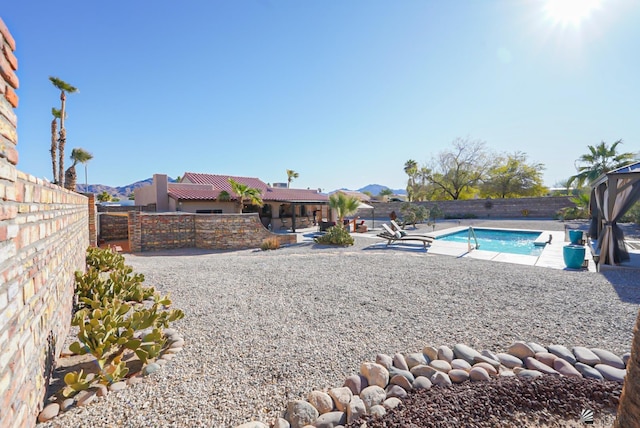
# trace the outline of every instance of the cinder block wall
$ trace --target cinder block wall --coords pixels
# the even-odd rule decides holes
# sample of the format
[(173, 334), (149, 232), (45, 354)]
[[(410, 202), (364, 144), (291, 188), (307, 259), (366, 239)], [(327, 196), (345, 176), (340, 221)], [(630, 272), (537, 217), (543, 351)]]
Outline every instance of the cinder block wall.
[[(567, 196), (555, 197), (518, 198), (508, 199), (478, 199), (441, 201), (413, 202), (418, 205), (422, 205), (429, 209), (436, 204), (441, 209), (445, 216), (462, 216), (472, 214), (480, 218), (554, 218), (562, 208), (576, 206)], [(386, 203), (374, 203), (376, 218), (388, 218), (389, 214), (394, 210), (399, 217), (402, 202), (390, 202)], [(369, 216), (370, 210), (362, 210), (361, 216)]]
[(259, 248), (265, 239), (271, 237), (278, 239), (281, 245), (296, 243), (298, 237), (294, 234), (275, 234), (265, 229), (260, 220), (258, 214), (204, 214), (182, 213), (148, 213), (130, 212), (129, 217), (129, 243), (131, 251), (138, 252), (180, 248), (194, 248), (228, 250)]
[(89, 214), (87, 198), (17, 170), (18, 157), (17, 144), (17, 119), (13, 109), (19, 104), (15, 91), (18, 87), (17, 61), (14, 55), (15, 43), (4, 23), (0, 18), (0, 340), (0, 426), (33, 426), (42, 407), (49, 376), (69, 330), (74, 290), (74, 271), (84, 270), (86, 249), (89, 244)]

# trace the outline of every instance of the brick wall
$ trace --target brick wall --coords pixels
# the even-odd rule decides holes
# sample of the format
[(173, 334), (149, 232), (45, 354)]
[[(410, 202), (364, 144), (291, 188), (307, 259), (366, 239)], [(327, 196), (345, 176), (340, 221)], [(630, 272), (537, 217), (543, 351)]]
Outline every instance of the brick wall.
[(128, 217), (127, 213), (99, 213), (100, 233), (99, 239), (102, 241), (125, 240), (128, 238)]
[(194, 248), (228, 250), (259, 248), (265, 239), (271, 237), (277, 238), (281, 245), (297, 242), (297, 236), (293, 234), (275, 234), (267, 230), (260, 221), (258, 214), (203, 214), (181, 213), (147, 213), (131, 212), (129, 216), (129, 244), (132, 252), (137, 252), (181, 248)]
[[(447, 216), (462, 216), (471, 214), (481, 218), (555, 218), (562, 208), (576, 206), (567, 196), (555, 197), (518, 198), (508, 199), (480, 199), (418, 202), (414, 203), (429, 208), (436, 204)], [(387, 203), (374, 203), (375, 213), (376, 218), (388, 218), (389, 214), (394, 210), (399, 217), (402, 202), (389, 202)], [(369, 216), (370, 210), (362, 210), (360, 216)], [(523, 215), (523, 210), (527, 210), (527, 215)]]
[(99, 227), (99, 239), (102, 241), (127, 240), (128, 236), (128, 213), (134, 211), (142, 211), (144, 207), (138, 206), (106, 206), (98, 205), (97, 209), (99, 213), (98, 215)]
[(16, 74), (17, 62), (14, 55), (15, 43), (3, 22), (0, 18), (0, 270), (0, 426), (33, 426), (44, 399), (49, 376), (69, 330), (74, 290), (74, 271), (84, 270), (86, 249), (89, 244), (89, 218), (88, 201), (85, 196), (69, 191), (17, 170), (18, 163), (16, 118), (13, 109), (19, 104), (15, 90), (19, 86)]

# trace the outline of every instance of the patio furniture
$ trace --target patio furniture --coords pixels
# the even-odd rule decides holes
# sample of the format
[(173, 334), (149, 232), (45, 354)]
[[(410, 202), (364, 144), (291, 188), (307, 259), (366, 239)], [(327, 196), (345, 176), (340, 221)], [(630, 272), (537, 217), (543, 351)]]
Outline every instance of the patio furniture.
[(287, 225), (287, 223), (286, 218), (282, 218), (282, 217), (280, 218), (281, 222), (280, 229), (289, 229), (290, 227), (290, 225)]
[(377, 236), (387, 240), (387, 246), (395, 243), (399, 241), (421, 241), (426, 251), (428, 245), (429, 245), (433, 242), (434, 238), (426, 235), (410, 234), (403, 234), (399, 231), (395, 231), (390, 228), (386, 223), (381, 226), (386, 230), (377, 235)]

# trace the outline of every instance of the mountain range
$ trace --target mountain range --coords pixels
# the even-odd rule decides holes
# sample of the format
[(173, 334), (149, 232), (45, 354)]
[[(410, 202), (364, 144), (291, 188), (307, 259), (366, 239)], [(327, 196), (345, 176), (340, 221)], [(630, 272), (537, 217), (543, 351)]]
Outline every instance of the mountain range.
[[(116, 187), (99, 184), (92, 184), (88, 185), (87, 189), (89, 193), (100, 194), (106, 191), (112, 198), (116, 198), (122, 200), (126, 200), (133, 194), (135, 189), (152, 184), (153, 178), (147, 178), (147, 179), (123, 186)], [(369, 192), (374, 196), (379, 194), (382, 190), (391, 188), (387, 186), (376, 184), (371, 184), (355, 190), (362, 192)], [(391, 189), (394, 194), (401, 195), (407, 194), (406, 193), (405, 189)], [(77, 190), (80, 192), (85, 192), (85, 184), (77, 184)], [(169, 182), (175, 182), (176, 180), (169, 177)], [(352, 189), (343, 189), (347, 191)]]

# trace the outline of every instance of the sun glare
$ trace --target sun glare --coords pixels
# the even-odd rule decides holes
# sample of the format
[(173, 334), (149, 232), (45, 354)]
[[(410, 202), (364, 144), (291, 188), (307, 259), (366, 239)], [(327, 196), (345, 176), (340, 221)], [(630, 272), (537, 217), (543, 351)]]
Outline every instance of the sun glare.
[(564, 26), (571, 25), (578, 27), (584, 20), (589, 18), (592, 12), (600, 7), (602, 0), (546, 0), (545, 11), (549, 18)]

